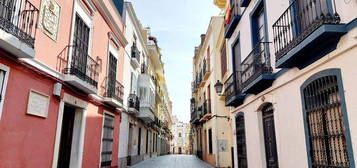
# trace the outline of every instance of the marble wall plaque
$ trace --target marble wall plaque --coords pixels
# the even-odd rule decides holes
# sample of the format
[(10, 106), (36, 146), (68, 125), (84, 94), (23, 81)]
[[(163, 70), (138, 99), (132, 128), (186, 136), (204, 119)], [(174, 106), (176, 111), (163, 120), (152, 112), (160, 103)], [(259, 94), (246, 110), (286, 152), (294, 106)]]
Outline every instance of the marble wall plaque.
[(39, 21), (39, 28), (47, 35), (52, 39), (56, 41), (57, 39), (58, 28), (59, 26), (60, 12), (61, 8), (58, 3), (54, 0), (42, 0), (40, 12)]
[(50, 98), (49, 96), (38, 92), (33, 90), (31, 90), (29, 95), (27, 111), (27, 114), (29, 114), (33, 115), (47, 118), (48, 114), (49, 102)]

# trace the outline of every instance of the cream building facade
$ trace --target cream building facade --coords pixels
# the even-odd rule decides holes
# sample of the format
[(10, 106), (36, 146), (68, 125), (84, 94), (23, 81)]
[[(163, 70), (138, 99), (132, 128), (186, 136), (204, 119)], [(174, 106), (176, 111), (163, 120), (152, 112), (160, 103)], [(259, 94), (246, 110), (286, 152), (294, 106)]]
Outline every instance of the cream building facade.
[(219, 60), (224, 43), (224, 19), (221, 15), (212, 17), (206, 34), (201, 35), (201, 44), (195, 48), (195, 55), (193, 59), (193, 78), (192, 87), (191, 110), (191, 138), (192, 152), (213, 166), (218, 167), (232, 167), (232, 135), (229, 116), (229, 108), (225, 107), (224, 101), (216, 92), (214, 87), (217, 80), (221, 79), (221, 65)]
[(234, 149), (234, 167), (242, 168), (251, 167), (267, 167), (271, 168), (284, 167), (294, 168), (335, 167), (343, 167), (354, 168), (356, 159), (357, 118), (355, 98), (357, 94), (355, 83), (357, 75), (353, 62), (356, 62), (357, 42), (357, 1), (321, 0), (316, 1), (302, 0), (267, 1), (263, 0), (233, 0), (226, 3), (225, 33), (227, 58), (221, 59), (222, 65), (226, 65), (228, 70), (221, 80), (224, 84), (222, 96), (225, 100), (226, 107), (230, 107), (231, 128), (234, 134), (232, 138)]

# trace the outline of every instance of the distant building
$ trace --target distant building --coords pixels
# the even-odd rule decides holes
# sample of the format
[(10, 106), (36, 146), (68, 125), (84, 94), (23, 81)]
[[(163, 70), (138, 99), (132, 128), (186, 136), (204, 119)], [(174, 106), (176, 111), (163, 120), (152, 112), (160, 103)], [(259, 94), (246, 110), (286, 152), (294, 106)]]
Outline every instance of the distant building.
[(170, 151), (172, 154), (190, 154), (189, 134), (190, 132), (190, 125), (181, 121), (180, 122), (176, 116), (173, 116), (173, 124), (172, 126), (173, 138), (171, 142), (171, 146)]

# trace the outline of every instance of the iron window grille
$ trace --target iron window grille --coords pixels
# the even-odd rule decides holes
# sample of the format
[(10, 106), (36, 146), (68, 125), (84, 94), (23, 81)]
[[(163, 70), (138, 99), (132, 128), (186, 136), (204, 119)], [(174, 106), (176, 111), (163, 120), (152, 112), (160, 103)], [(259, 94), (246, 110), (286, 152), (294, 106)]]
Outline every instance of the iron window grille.
[(309, 157), (310, 157), (312, 164), (312, 168), (328, 167), (341, 168), (347, 168), (351, 167), (349, 159), (345, 134), (346, 129), (344, 124), (342, 111), (341, 108), (341, 100), (339, 86), (338, 88), (337, 76), (331, 75), (327, 76), (321, 77), (313, 81), (304, 88), (303, 89), (303, 97), (305, 104), (305, 119), (307, 126), (308, 140), (311, 148)]
[(112, 158), (113, 145), (114, 133), (114, 117), (108, 114), (106, 114), (104, 115), (103, 134), (102, 143), (101, 162), (101, 167), (111, 166)]

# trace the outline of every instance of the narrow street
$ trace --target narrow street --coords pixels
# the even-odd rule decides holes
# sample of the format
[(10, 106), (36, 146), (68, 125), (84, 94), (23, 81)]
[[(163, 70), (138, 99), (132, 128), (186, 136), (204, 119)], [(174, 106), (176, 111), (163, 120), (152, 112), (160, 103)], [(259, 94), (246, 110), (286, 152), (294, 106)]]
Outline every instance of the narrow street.
[(141, 162), (131, 167), (132, 168), (213, 168), (213, 167), (202, 161), (200, 159), (193, 155), (164, 155), (166, 156), (162, 156), (154, 158), (149, 159)]

